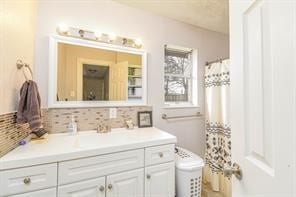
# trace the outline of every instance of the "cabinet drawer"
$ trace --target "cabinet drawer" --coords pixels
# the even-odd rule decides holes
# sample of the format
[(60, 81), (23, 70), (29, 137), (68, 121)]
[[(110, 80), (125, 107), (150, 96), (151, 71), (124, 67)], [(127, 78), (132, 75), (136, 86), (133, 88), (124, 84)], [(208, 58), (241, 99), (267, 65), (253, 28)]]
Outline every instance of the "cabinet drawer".
[(0, 171), (0, 196), (5, 196), (15, 194), (23, 193), (46, 188), (55, 187), (57, 184), (57, 164), (56, 163), (52, 164), (42, 165), (37, 166), (21, 168), (10, 170)]
[(47, 189), (35, 191), (33, 192), (25, 193), (17, 195), (9, 196), (12, 197), (56, 197), (56, 188), (50, 188), (52, 189)]
[(68, 161), (59, 163), (59, 185), (75, 182), (88, 179), (97, 178), (106, 175), (142, 167), (144, 166), (144, 152), (143, 148), (138, 150), (129, 151), (117, 153), (81, 159)]
[(152, 165), (167, 162), (174, 161), (175, 156), (174, 155), (174, 151), (175, 145), (173, 144), (167, 144), (169, 145), (158, 146), (147, 148), (145, 150), (145, 165)]

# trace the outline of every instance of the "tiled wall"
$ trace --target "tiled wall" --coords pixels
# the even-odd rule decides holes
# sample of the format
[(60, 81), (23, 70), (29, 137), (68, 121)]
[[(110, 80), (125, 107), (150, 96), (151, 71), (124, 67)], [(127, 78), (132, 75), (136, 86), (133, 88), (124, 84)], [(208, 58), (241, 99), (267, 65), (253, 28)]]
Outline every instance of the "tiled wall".
[[(78, 130), (90, 130), (97, 129), (98, 125), (105, 125), (109, 123), (109, 108), (65, 108), (63, 109), (43, 109), (42, 114), (43, 122), (45, 129), (49, 131), (49, 133), (56, 133), (63, 132), (67, 131), (67, 126), (71, 119), (71, 115), (74, 115), (76, 121), (78, 125)], [(0, 157), (16, 147), (21, 139), (25, 138), (29, 133), (28, 124), (21, 125), (16, 123), (16, 112), (7, 114), (0, 115)], [(132, 119), (135, 124), (137, 124), (137, 111), (152, 111), (152, 107), (146, 106), (141, 107), (117, 107), (117, 118), (112, 120), (111, 124), (112, 128), (116, 128), (125, 127), (125, 120)]]
[[(109, 108), (67, 108), (69, 109), (63, 108), (65, 109), (50, 109), (44, 110), (44, 117), (48, 117), (45, 121), (45, 128), (52, 133), (56, 133), (63, 132), (67, 131), (67, 126), (71, 120), (71, 115), (74, 115), (76, 121), (78, 126), (78, 130), (92, 130), (96, 129), (100, 125), (105, 125), (109, 124)], [(142, 107), (117, 107), (117, 118), (113, 119), (111, 123), (112, 128), (118, 128), (125, 127), (125, 121), (131, 118), (136, 125), (137, 123), (137, 111), (151, 111), (153, 107), (145, 106)]]
[(0, 157), (2, 156), (17, 146), (18, 142), (29, 134), (28, 124), (24, 124), (22, 125), (16, 124), (16, 114), (15, 112), (7, 114), (1, 115), (0, 116)]

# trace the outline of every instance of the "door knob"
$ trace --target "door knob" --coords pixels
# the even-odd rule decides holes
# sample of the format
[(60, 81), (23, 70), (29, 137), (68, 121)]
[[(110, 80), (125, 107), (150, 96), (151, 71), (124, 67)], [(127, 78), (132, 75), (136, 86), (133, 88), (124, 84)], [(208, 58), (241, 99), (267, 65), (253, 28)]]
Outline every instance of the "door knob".
[(109, 190), (112, 190), (113, 187), (112, 184), (109, 184), (108, 187)]
[(150, 173), (149, 175), (148, 173), (146, 177), (148, 178), (146, 179), (148, 179), (152, 178), (151, 177)]
[(27, 185), (31, 183), (31, 179), (30, 178), (26, 178), (22, 181)]
[(237, 163), (233, 163), (232, 167), (224, 168), (224, 173), (226, 176), (230, 176), (234, 175), (238, 180), (242, 180), (243, 176), (241, 168)]
[(104, 192), (105, 188), (104, 186), (100, 186), (99, 188), (100, 192)]

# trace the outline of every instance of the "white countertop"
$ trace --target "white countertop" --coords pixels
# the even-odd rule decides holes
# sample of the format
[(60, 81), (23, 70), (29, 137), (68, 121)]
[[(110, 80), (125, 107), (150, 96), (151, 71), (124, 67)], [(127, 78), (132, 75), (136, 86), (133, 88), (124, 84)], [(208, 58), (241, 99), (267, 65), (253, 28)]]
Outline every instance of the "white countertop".
[(151, 128), (136, 128), (133, 130), (119, 129), (115, 129), (108, 133), (99, 134), (94, 131), (86, 131), (80, 132), (76, 135), (70, 135), (66, 133), (58, 134), (49, 134), (45, 140), (35, 140), (23, 146), (19, 146), (7, 154), (0, 158), (0, 170), (3, 170), (22, 167), (56, 162), (80, 158), (117, 152), (165, 144), (176, 143), (176, 137), (158, 129), (153, 127)]

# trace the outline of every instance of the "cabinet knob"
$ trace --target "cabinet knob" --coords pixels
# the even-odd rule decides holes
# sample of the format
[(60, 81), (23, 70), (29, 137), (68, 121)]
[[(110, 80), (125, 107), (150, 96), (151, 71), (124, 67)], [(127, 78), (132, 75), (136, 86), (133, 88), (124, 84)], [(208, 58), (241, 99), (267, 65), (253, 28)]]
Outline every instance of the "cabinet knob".
[(146, 178), (147, 176), (147, 179), (149, 179), (151, 178), (151, 175), (147, 174)]
[(31, 183), (31, 179), (28, 177), (24, 179), (23, 182), (27, 185)]
[(109, 190), (112, 190), (113, 187), (112, 184), (109, 184), (108, 187)]
[(104, 186), (100, 186), (99, 189), (101, 192), (104, 192), (105, 188)]
[(159, 155), (159, 157), (163, 158), (162, 157), (164, 156), (162, 152), (160, 152)]

